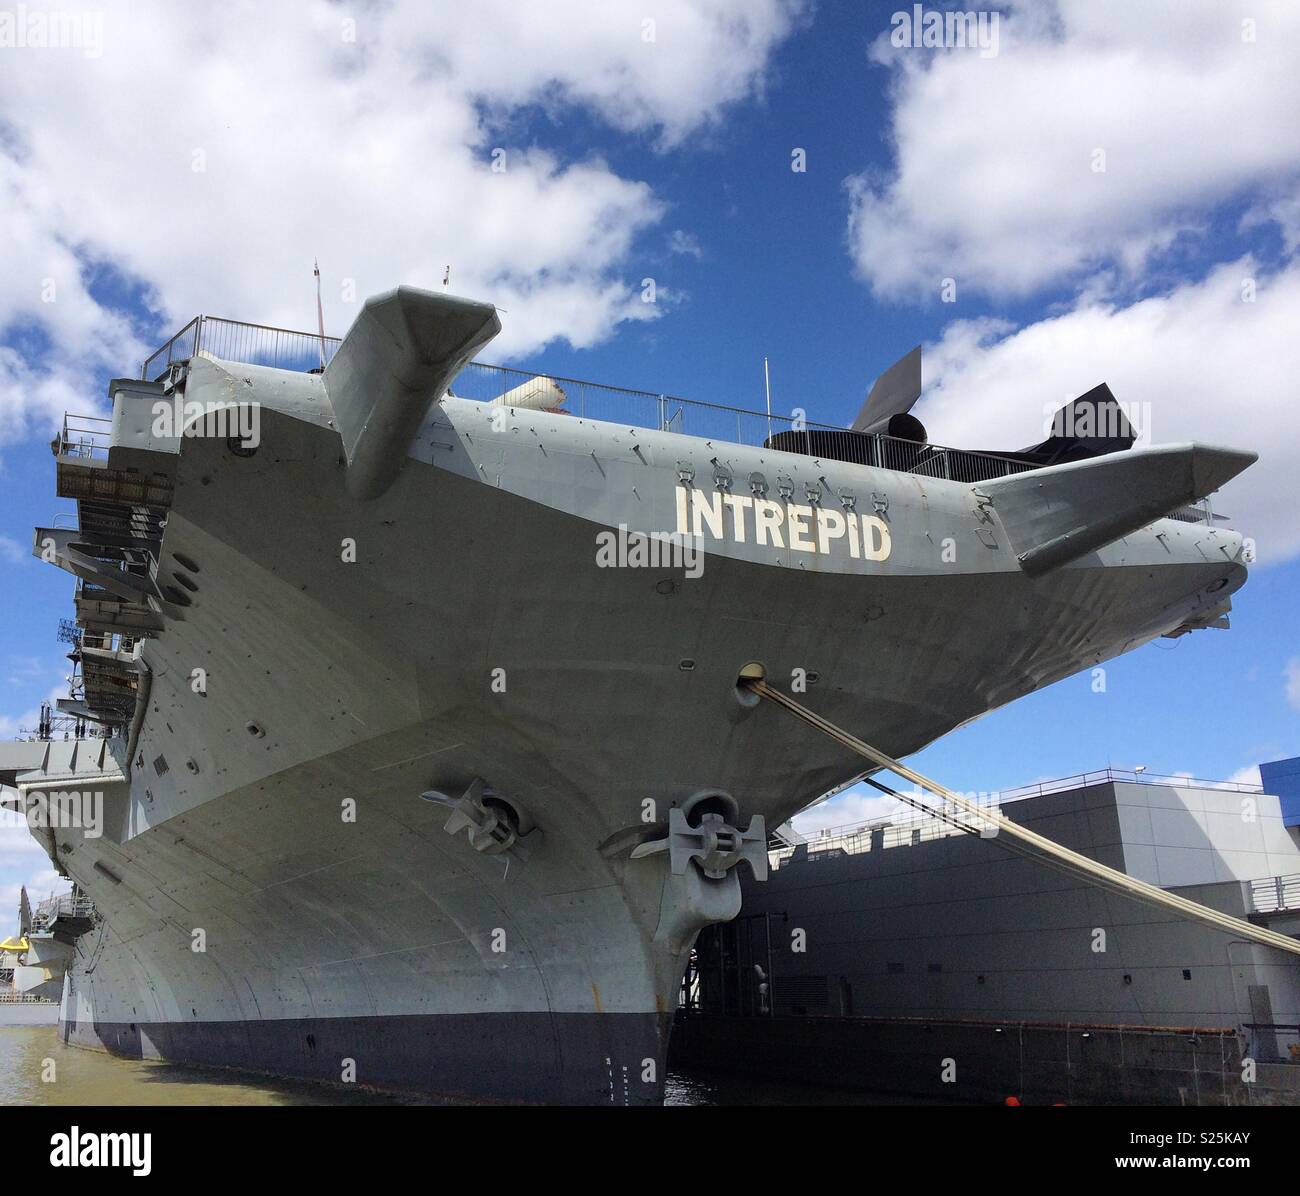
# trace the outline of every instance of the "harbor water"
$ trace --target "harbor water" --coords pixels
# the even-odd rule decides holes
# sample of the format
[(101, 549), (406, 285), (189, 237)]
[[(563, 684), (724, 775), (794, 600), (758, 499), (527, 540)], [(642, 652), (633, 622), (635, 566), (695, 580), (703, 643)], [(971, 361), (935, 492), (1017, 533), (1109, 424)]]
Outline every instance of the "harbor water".
[[(124, 1059), (62, 1043), (54, 1026), (0, 1028), (0, 1105), (97, 1106), (136, 1106), (436, 1104), (435, 1100), (382, 1095), (362, 1089), (346, 1089), (157, 1061)], [(861, 1105), (916, 1103), (855, 1092), (742, 1077), (671, 1073), (664, 1102), (671, 1106), (850, 1104)]]

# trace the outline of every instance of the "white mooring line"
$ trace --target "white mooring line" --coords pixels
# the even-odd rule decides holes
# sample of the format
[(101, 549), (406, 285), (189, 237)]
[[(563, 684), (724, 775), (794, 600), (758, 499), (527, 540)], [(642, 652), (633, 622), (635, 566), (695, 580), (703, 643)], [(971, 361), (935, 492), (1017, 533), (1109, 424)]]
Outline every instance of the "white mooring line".
[[(1061, 845), (1008, 818), (999, 811), (985, 808), (919, 773), (845, 731), (760, 679), (744, 679), (743, 683), (761, 697), (774, 702), (851, 751), (959, 807), (991, 828), (1030, 846), (1039, 855), (1109, 888), (1256, 942), (1300, 956), (1300, 941), (1174, 894), (1109, 867)], [(970, 824), (978, 828), (980, 821)]]

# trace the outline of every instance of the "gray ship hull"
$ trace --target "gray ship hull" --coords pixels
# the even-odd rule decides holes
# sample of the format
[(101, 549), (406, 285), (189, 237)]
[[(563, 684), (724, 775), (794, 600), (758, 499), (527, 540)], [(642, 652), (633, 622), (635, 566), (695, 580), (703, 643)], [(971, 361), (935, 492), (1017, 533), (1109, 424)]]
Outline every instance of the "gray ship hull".
[[(102, 839), (62, 830), (37, 836), (105, 916), (67, 973), (63, 1027), (68, 1041), (118, 1052), (478, 1099), (639, 1104), (661, 1099), (668, 1024), (694, 934), (739, 909), (738, 877), (670, 867), (668, 854), (632, 854), (669, 830), (669, 812), (718, 791), (774, 826), (861, 769), (857, 757), (736, 691), (739, 669), (758, 660), (771, 678), (809, 677), (808, 702), (897, 757), (1021, 695), (1213, 614), (1245, 578), (1235, 534), (1167, 519), (1041, 577), (1027, 577), (1004, 530), (971, 485), (534, 411), (509, 411), (451, 398), (433, 406), (387, 490), (357, 500), (321, 379), (195, 359), (186, 393), (261, 402), (261, 446), (254, 455), (235, 453), (221, 436), (197, 436), (146, 454), (172, 454), (175, 481), (158, 570), (160, 583), (182, 573), (186, 587), (143, 649), (148, 678), (117, 781), (101, 778), (109, 821)], [(680, 524), (686, 474), (707, 488), (721, 453), (734, 479), (759, 472), (878, 510), (883, 497), (893, 551), (888, 559), (794, 550), (736, 536), (709, 540), (701, 577), (671, 568), (601, 568), (595, 538), (602, 530), (671, 531)], [(428, 792), (460, 796), (481, 777), (510, 800), (523, 820), (518, 848), (480, 852)], [(28, 793), (69, 779), (26, 777)]]
[[(503, 1100), (578, 1105), (662, 1103), (663, 1078), (648, 1083), (617, 1060), (662, 1059), (666, 1050), (670, 1022), (666, 1014), (518, 1013), (334, 1017), (218, 1022), (122, 1023), (61, 1021), (63, 1041), (133, 1059), (153, 1059), (340, 1084), (343, 1060), (364, 1059), (365, 1068), (354, 1082), (369, 1088), (451, 1100), (489, 1103)], [(510, 1085), (502, 1085), (501, 1072), (509, 1069)], [(52, 1015), (39, 1024), (55, 1024)]]

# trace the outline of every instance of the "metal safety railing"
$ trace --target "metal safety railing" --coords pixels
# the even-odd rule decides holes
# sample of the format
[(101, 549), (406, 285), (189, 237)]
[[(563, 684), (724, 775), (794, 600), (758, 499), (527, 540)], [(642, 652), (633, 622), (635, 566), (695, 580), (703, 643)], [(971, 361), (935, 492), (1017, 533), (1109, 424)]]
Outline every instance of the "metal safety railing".
[(594, 420), (691, 435), (708, 440), (773, 448), (802, 455), (846, 461), (892, 470), (972, 483), (1036, 468), (1033, 464), (995, 455), (912, 442), (879, 434), (866, 434), (799, 418), (591, 382), (556, 375), (538, 375), (517, 369), (474, 362), (465, 367), (450, 387), (452, 396), (495, 404), (516, 395), (533, 395), (539, 380), (546, 381), (547, 408)]
[[(856, 855), (878, 848), (892, 848), (912, 845), (971, 832), (977, 833), (983, 828), (977, 820), (956, 809), (944, 809), (942, 815), (923, 813), (881, 818), (823, 829), (807, 836), (803, 842), (770, 848), (768, 853), (769, 867), (776, 869), (789, 862), (818, 861), (845, 855)], [(977, 799), (990, 811), (997, 810), (996, 795), (985, 795)]]
[(145, 361), (141, 368), (141, 380), (156, 381), (166, 375), (171, 366), (203, 353), (225, 360), (305, 372), (327, 364), (341, 342), (338, 338), (199, 314)]
[[(857, 854), (881, 847), (907, 846), (982, 829), (982, 821), (959, 810), (944, 810), (944, 817), (926, 813), (904, 814), (827, 827), (810, 834), (800, 843), (786, 844), (769, 851), (769, 864), (775, 868), (793, 859), (814, 861), (846, 854)], [(1262, 786), (1241, 782), (1217, 781), (1108, 768), (997, 791), (964, 796), (992, 812), (1004, 805), (1024, 799), (1083, 788), (1109, 782), (1123, 782), (1156, 785), (1194, 786), (1250, 794), (1262, 794)], [(1300, 876), (1255, 881), (1266, 889), (1277, 879), (1290, 883), (1285, 891), (1296, 905), (1300, 905)], [(1267, 907), (1275, 910), (1291, 906)]]
[(94, 914), (94, 905), (90, 899), (79, 893), (67, 893), (41, 901), (36, 908), (34, 920), (48, 924), (61, 917), (74, 918), (88, 918)]
[(65, 413), (57, 447), (57, 455), (65, 457), (107, 460), (112, 436), (112, 422), (110, 418)]
[[(996, 455), (916, 443), (882, 435), (866, 434), (796, 418), (555, 375), (542, 375), (509, 367), (473, 362), (464, 368), (449, 388), (451, 396), (483, 402), (518, 401), (589, 419), (780, 450), (972, 483), (1036, 468), (1030, 463)], [(143, 363), (140, 378), (154, 382), (166, 376), (171, 367), (204, 352), (221, 359), (299, 371), (315, 370), (332, 359), (341, 339), (200, 314), (194, 318)]]
[(1225, 790), (1233, 792), (1259, 794), (1263, 792), (1263, 786), (1247, 782), (1212, 780), (1180, 774), (1176, 775), (1160, 774), (1107, 767), (1070, 776), (1042, 781), (998, 792), (1001, 801), (1012, 801), (1024, 797), (1039, 795), (1108, 782), (1116, 781), (1130, 783), (1164, 785), (1178, 785)]
[(1300, 910), (1300, 874), (1292, 874), (1252, 880), (1249, 885), (1249, 898), (1252, 912), (1264, 913)]
[[(588, 419), (690, 435), (708, 440), (762, 447), (972, 484), (1038, 468), (1038, 464), (1001, 455), (920, 443), (731, 406), (472, 361), (455, 379), (448, 392), (454, 397), (492, 403), (515, 401), (524, 406), (540, 406)], [(140, 378), (154, 382), (166, 376), (172, 366), (205, 352), (220, 359), (298, 371), (317, 370), (332, 359), (342, 339), (200, 314), (194, 318), (143, 363)], [(1186, 507), (1172, 517), (1189, 522), (1215, 522), (1206, 503)]]

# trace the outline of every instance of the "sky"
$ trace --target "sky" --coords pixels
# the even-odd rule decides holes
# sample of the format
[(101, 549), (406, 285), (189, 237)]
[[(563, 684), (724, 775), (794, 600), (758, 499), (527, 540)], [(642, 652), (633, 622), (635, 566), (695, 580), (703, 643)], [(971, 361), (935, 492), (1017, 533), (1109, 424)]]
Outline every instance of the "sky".
[[(1261, 460), (1213, 500), (1258, 547), (1250, 582), (1235, 598), (1231, 629), (1158, 642), (1107, 665), (1104, 693), (1084, 674), (1030, 696), (935, 743), (910, 762), (961, 791), (986, 791), (1108, 766), (1252, 780), (1257, 762), (1300, 753), (1300, 517), (1300, 414), (1300, 6), (1284, 0), (1020, 0), (979, 11), (980, 45), (926, 45), (907, 5), (796, 0), (608, 0), (180, 5), (9, 6), (0, 5), (0, 738), (33, 727), (40, 700), (66, 692), (58, 619), (71, 615), (72, 579), (30, 557), (31, 530), (72, 505), (55, 498), (49, 442), (65, 412), (105, 414), (105, 390), (198, 312), (296, 329), (315, 324), (314, 259), (320, 261), (327, 332), (341, 335), (366, 297), (401, 283), (450, 290), (499, 305), (504, 329), (484, 360), (761, 410), (764, 356), (770, 360), (774, 408), (828, 424), (850, 423), (874, 377), (918, 342), (924, 346), (922, 417), (936, 443), (995, 450), (1036, 443), (1052, 410), (1104, 380), (1131, 410), (1145, 444), (1197, 440), (1257, 450)], [(43, 896), (57, 881), (23, 827), (0, 825), (0, 923), (23, 885)], [(893, 803), (855, 789), (802, 817), (803, 830), (887, 812)]]

